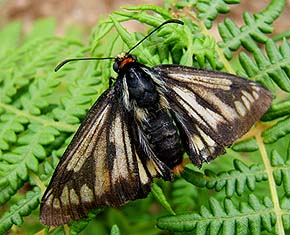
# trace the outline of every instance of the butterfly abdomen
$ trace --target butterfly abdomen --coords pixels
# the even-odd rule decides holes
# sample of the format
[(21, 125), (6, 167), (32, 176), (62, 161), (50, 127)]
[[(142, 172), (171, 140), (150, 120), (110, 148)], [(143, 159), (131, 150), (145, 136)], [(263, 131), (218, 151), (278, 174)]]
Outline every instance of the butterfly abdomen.
[(181, 140), (176, 127), (170, 115), (164, 109), (160, 109), (150, 115), (150, 116), (146, 121), (143, 126), (144, 131), (157, 157), (171, 169), (178, 165), (182, 162), (182, 147)]

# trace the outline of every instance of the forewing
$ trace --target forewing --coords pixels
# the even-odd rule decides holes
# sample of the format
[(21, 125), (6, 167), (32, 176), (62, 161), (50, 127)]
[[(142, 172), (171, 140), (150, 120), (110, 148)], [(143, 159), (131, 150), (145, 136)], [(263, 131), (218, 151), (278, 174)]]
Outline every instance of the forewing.
[(66, 223), (71, 220), (76, 220), (85, 217), (89, 210), (98, 206), (119, 206), (130, 200), (132, 200), (146, 196), (150, 189), (150, 185), (152, 181), (152, 177), (158, 176), (157, 170), (158, 166), (145, 156), (138, 144), (135, 135), (132, 130), (136, 124), (130, 118), (124, 110), (122, 104), (117, 96), (114, 87), (104, 93), (93, 106), (68, 147), (63, 156), (42, 199), (41, 206), (41, 221), (43, 224), (56, 226)]
[(158, 85), (158, 89), (161, 95), (161, 101), (162, 105), (169, 108), (173, 112), (191, 159), (196, 165), (201, 166), (202, 162), (211, 160), (224, 152), (224, 146), (229, 146), (238, 138), (245, 134), (256, 121), (266, 112), (270, 105), (272, 100), (272, 96), (270, 92), (257, 83), (245, 79), (237, 76), (222, 72), (197, 69), (190, 67), (175, 65), (161, 65), (152, 68), (158, 75), (152, 76)]

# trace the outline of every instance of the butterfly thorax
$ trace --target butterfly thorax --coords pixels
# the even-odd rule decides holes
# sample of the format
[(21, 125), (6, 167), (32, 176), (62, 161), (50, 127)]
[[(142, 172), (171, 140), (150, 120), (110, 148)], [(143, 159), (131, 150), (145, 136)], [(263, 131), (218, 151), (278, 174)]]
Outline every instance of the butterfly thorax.
[(159, 96), (157, 92), (154, 84), (150, 76), (142, 70), (139, 63), (135, 62), (136, 63), (131, 63), (127, 65), (126, 66), (126, 72), (125, 74), (126, 84), (128, 91), (129, 97), (129, 102), (134, 103), (140, 108), (148, 108), (156, 105), (159, 99)]

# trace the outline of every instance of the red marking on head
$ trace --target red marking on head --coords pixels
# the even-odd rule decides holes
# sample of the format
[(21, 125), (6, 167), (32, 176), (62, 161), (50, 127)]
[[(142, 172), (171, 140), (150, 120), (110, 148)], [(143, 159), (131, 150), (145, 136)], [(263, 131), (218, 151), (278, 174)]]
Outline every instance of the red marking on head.
[(131, 63), (136, 61), (132, 58), (130, 57), (128, 57), (123, 60), (121, 62), (119, 66), (119, 69), (122, 69), (126, 64)]

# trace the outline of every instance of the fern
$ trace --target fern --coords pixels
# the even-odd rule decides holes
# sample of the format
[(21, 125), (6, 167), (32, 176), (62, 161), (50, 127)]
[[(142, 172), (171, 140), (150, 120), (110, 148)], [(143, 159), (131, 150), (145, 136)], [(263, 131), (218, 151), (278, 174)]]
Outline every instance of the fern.
[(32, 210), (36, 209), (38, 207), (40, 200), (40, 195), (39, 188), (35, 187), (34, 189), (27, 193), (25, 198), (20, 200), (16, 205), (11, 206), (10, 210), (3, 215), (0, 220), (1, 226), (0, 230), (0, 234), (2, 234), (10, 228), (13, 224), (17, 225), (21, 225), (23, 222), (23, 217), (30, 214)]
[[(208, 31), (217, 21), (219, 15), (230, 12), (232, 4), (238, 4), (238, 0), (189, 1), (166, 1), (163, 7), (148, 5), (129, 7), (113, 12), (110, 17), (99, 22), (94, 29), (88, 46), (83, 46), (81, 36), (70, 39), (70, 34), (65, 38), (54, 37), (55, 20), (47, 19), (36, 22), (33, 28), (25, 36), (21, 36), (22, 24), (18, 22), (12, 23), (0, 30), (0, 203), (0, 235), (10, 230), (14, 232), (30, 233), (45, 229), (47, 234), (78, 234), (92, 229), (98, 234), (168, 234), (166, 230), (178, 234), (188, 232), (198, 234), (247, 234), (251, 233), (258, 234), (262, 232), (284, 234), (290, 231), (289, 215), (290, 209), (290, 146), (290, 121), (289, 117), (290, 65), (289, 29), (278, 35), (271, 35), (273, 28), (272, 24), (280, 15), (285, 4), (285, 0), (272, 0), (264, 10), (254, 14), (244, 12), (244, 25), (239, 27), (234, 20), (227, 18), (217, 26), (222, 40), (218, 42)], [(81, 57), (89, 53), (97, 57), (113, 56), (130, 48), (145, 35), (139, 33), (129, 33), (121, 23), (134, 19), (151, 29), (176, 15), (185, 22), (184, 27), (166, 26), (147, 40), (134, 51), (142, 63), (152, 66), (162, 63), (173, 63), (205, 68), (217, 69), (235, 73), (261, 83), (273, 92), (275, 99), (272, 106), (252, 131), (230, 149), (227, 154), (198, 170), (193, 165), (188, 165), (182, 174), (172, 183), (166, 183), (160, 180), (153, 185), (151, 194), (145, 199), (132, 202), (118, 210), (109, 208), (103, 210), (97, 209), (91, 213), (86, 220), (73, 222), (67, 227), (48, 229), (39, 224), (38, 207), (43, 192), (62, 154), (87, 111), (100, 94), (108, 87), (109, 77), (115, 75), (112, 69), (112, 62), (107, 60), (87, 63), (81, 62), (68, 64), (57, 73), (52, 72), (55, 65), (66, 58)], [(30, 218), (23, 223), (25, 217)]]
[(257, 234), (264, 230), (271, 233), (275, 233), (274, 226), (276, 218), (273, 209), (273, 205), (270, 199), (265, 197), (261, 203), (255, 195), (250, 195), (249, 200), (245, 203), (240, 203), (239, 208), (229, 199), (224, 200), (223, 204), (221, 204), (215, 199), (211, 198), (209, 201), (209, 208), (201, 207), (199, 214), (195, 213), (179, 215), (174, 217), (161, 217), (158, 221), (158, 228), (181, 232), (185, 232), (195, 230), (196, 234), (216, 234), (220, 233), (225, 234), (248, 234), (250, 233)]
[(261, 12), (253, 15), (252, 17), (247, 11), (243, 14), (245, 25), (239, 28), (231, 19), (227, 19), (222, 23), (218, 24), (220, 34), (223, 39), (219, 44), (228, 59), (232, 58), (232, 51), (235, 51), (239, 49), (241, 45), (247, 50), (251, 52), (255, 51), (255, 42), (264, 43), (269, 39), (267, 35), (273, 31), (273, 27), (271, 25), (276, 18), (280, 15), (283, 9), (285, 4), (285, 0), (272, 0), (268, 7)]
[(261, 166), (253, 165), (250, 168), (243, 163), (238, 160), (234, 160), (234, 169), (229, 171), (216, 173), (210, 170), (205, 170), (204, 174), (197, 173), (193, 170), (187, 168), (182, 174), (182, 177), (193, 184), (202, 187), (200, 186), (210, 189), (214, 188), (217, 192), (225, 189), (225, 193), (228, 198), (233, 197), (234, 193), (241, 196), (245, 191), (246, 186), (249, 190), (254, 191), (256, 183), (267, 179), (267, 175), (261, 168)]

